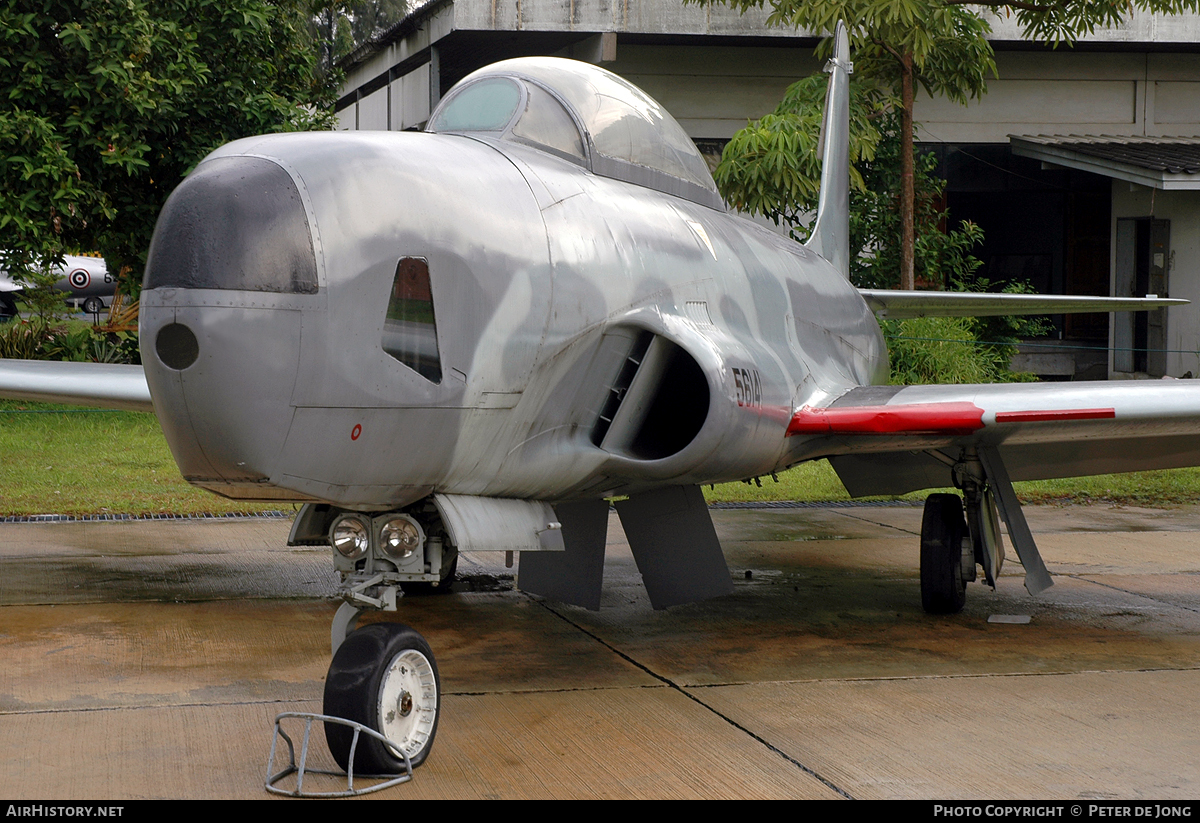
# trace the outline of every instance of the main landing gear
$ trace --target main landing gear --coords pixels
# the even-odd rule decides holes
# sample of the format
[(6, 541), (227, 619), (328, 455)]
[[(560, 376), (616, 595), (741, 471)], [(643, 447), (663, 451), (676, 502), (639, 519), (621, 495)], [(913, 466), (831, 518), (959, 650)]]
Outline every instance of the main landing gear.
[(966, 583), (975, 580), (975, 561), (970, 542), (961, 499), (956, 494), (933, 494), (928, 497), (925, 504), (921, 532), (920, 574), (922, 606), (926, 612), (933, 614), (952, 614), (961, 611), (965, 605)]
[(986, 583), (994, 589), (1004, 561), (1005, 552), (1000, 523), (1002, 518), (1007, 525), (1009, 539), (1025, 571), (1025, 587), (1031, 595), (1038, 595), (1053, 584), (1025, 518), (998, 448), (993, 445), (963, 450), (956, 460), (938, 452), (928, 453), (950, 467), (954, 484), (964, 494), (933, 494), (926, 500), (921, 533), (921, 587), (923, 608), (929, 613), (950, 614), (961, 611), (965, 603), (965, 584), (976, 579), (978, 567), (982, 569)]
[(955, 475), (956, 483), (963, 491), (963, 497), (952, 493), (931, 494), (926, 500), (922, 522), (920, 564), (922, 607), (929, 614), (953, 614), (965, 608), (966, 584), (977, 580), (977, 567), (982, 567), (985, 580), (993, 589), (1004, 559), (1004, 552), (996, 503), (990, 485), (964, 469), (970, 464), (958, 464)]

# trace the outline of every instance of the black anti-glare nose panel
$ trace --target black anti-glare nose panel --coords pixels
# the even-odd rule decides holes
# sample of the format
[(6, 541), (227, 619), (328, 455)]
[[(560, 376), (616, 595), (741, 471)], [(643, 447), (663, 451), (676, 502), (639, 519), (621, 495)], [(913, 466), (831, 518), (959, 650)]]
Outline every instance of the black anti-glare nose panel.
[(192, 365), (198, 358), (199, 351), (197, 339), (191, 329), (181, 323), (171, 323), (161, 328), (156, 338), (155, 349), (160, 360), (168, 367), (175, 370), (182, 370)]
[(318, 288), (315, 258), (310, 230), (300, 195), (291, 177), (277, 164), (260, 158), (230, 157), (213, 159), (198, 166), (169, 197), (158, 219), (148, 256), (144, 288), (177, 287), (313, 294)]

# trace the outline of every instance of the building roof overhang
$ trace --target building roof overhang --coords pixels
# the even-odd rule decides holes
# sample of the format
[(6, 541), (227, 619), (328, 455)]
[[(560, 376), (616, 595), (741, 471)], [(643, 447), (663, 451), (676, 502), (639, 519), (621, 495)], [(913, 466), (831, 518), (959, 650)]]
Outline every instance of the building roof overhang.
[(1014, 155), (1036, 159), (1051, 165), (1081, 170), (1162, 190), (1200, 190), (1200, 136), (1180, 136), (1041, 135), (1008, 135)]

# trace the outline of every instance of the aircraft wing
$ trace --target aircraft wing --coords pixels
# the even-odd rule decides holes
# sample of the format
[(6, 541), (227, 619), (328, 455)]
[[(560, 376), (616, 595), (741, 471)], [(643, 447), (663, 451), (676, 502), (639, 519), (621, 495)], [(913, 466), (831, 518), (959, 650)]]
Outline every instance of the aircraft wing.
[(994, 450), (1002, 459), (1012, 480), (1046, 479), (1200, 465), (1200, 379), (980, 385), (880, 386), (852, 389), (821, 408), (805, 406), (794, 413), (787, 433), (802, 438), (795, 453), (803, 459), (827, 457), (852, 495), (896, 494), (951, 485), (951, 467), (968, 451)]
[(1140, 298), (1060, 295), (885, 290), (859, 289), (860, 294), (873, 312), (882, 317), (897, 319), (931, 316), (968, 317), (1015, 315), (1040, 315), (1071, 313), (1134, 311), (1146, 311), (1176, 305), (1183, 305), (1190, 301), (1152, 296)]
[(21, 400), (75, 404), (93, 407), (149, 412), (154, 411), (142, 366), (129, 365), (0, 359), (0, 397)]

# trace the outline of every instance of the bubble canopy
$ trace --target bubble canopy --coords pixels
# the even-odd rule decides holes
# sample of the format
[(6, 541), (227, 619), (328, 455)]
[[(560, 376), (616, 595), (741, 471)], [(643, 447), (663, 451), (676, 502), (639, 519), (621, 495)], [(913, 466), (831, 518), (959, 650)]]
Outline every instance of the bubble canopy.
[(641, 185), (720, 209), (725, 209), (707, 166), (690, 138), (664, 108), (635, 86), (612, 73), (591, 64), (551, 57), (504, 60), (468, 75), (451, 90), (432, 115), (427, 131), (443, 133), (479, 133), (536, 147), (590, 169), (593, 173)]

